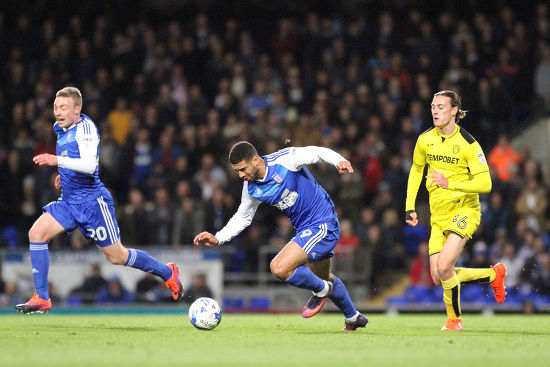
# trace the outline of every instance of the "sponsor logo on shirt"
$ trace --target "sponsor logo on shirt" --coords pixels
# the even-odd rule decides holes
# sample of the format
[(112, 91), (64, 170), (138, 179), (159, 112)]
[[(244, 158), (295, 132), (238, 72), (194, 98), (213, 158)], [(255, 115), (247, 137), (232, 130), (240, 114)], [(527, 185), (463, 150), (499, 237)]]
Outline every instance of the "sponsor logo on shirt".
[(294, 205), (299, 195), (297, 192), (293, 191), (292, 192), (287, 189), (285, 189), (281, 196), (281, 201), (277, 202), (279, 203), (274, 204), (274, 206), (281, 210), (287, 209), (288, 208)]
[(428, 153), (427, 152), (427, 157), (429, 161), (440, 161), (445, 163), (458, 164), (459, 160), (459, 158), (446, 156), (442, 155), (436, 155)]

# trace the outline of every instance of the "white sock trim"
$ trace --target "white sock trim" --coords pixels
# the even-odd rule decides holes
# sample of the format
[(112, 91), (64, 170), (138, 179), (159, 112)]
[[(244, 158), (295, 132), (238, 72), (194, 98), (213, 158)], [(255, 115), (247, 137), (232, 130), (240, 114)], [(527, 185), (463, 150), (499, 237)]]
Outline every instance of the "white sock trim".
[(323, 297), (327, 296), (329, 289), (329, 285), (327, 281), (323, 280), (323, 281), (325, 285), (323, 289), (319, 292), (313, 292), (314, 295), (318, 297)]
[(353, 317), (349, 318), (345, 318), (346, 321), (350, 323), (355, 322), (357, 319), (360, 313), (358, 312), (360, 311), (356, 311), (356, 313)]

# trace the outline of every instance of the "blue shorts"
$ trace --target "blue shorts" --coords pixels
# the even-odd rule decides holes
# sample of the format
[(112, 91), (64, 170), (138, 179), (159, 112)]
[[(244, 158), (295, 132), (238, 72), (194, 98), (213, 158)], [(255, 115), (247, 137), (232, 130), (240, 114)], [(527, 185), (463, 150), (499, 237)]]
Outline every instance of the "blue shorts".
[(98, 246), (105, 247), (117, 242), (120, 236), (120, 231), (115, 216), (115, 212), (113, 199), (106, 189), (96, 200), (75, 204), (71, 204), (61, 199), (50, 203), (43, 207), (43, 211), (51, 214), (61, 225), (67, 233), (71, 233), (77, 226), (84, 237), (93, 239)]
[(319, 223), (310, 227), (300, 230), (292, 240), (298, 244), (306, 253), (308, 256), (309, 262), (316, 262), (334, 256), (334, 248), (338, 242), (340, 234), (340, 227), (337, 220), (332, 220), (325, 223)]

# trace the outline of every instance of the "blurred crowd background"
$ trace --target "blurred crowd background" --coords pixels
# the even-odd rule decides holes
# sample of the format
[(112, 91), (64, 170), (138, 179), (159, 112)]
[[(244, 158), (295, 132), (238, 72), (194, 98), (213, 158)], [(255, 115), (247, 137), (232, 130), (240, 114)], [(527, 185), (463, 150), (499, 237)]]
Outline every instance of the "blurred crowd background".
[[(0, 249), (8, 250), (27, 249), (27, 232), (44, 205), (60, 196), (54, 186), (55, 168), (33, 166), (33, 155), (55, 152), (52, 106), (56, 91), (68, 85), (79, 87), (84, 97), (83, 112), (95, 121), (101, 132), (100, 177), (114, 195), (123, 244), (130, 246), (190, 246), (194, 235), (204, 229), (214, 233), (226, 223), (239, 204), (242, 185), (227, 162), (228, 147), (240, 140), (250, 140), (263, 155), (288, 146), (318, 145), (335, 149), (352, 162), (356, 173), (340, 177), (329, 164), (310, 167), (313, 174), (332, 197), (338, 210), (343, 229), (337, 255), (349, 258), (338, 266), (356, 269), (360, 282), (376, 293), (391, 285), (397, 276), (409, 273), (412, 284), (430, 285), (426, 244), (430, 229), (426, 189), (421, 186), (416, 207), (422, 224), (412, 229), (403, 223), (406, 184), (416, 137), (431, 126), (430, 102), (435, 91), (451, 88), (463, 97), (463, 108), (470, 112), (460, 124), (481, 143), (493, 172), (493, 191), (482, 196), (483, 222), (458, 264), (476, 267), (502, 262), (508, 266), (507, 287), (550, 295), (550, 210), (548, 204), (548, 182), (542, 162), (534, 161), (529, 150), (515, 151), (508, 142), (537, 120), (550, 116), (550, 7), (548, 2), (468, 1), (278, 1), (138, 1), (127, 7), (118, 1), (19, 1), (0, 10), (0, 85)], [(259, 245), (283, 246), (295, 234), (289, 222), (277, 209), (261, 206), (251, 227), (231, 242), (236, 252), (226, 263), (226, 272), (257, 271)], [(94, 246), (78, 233), (53, 239), (49, 248), (80, 250)], [(5, 285), (4, 296), (15, 285)]]

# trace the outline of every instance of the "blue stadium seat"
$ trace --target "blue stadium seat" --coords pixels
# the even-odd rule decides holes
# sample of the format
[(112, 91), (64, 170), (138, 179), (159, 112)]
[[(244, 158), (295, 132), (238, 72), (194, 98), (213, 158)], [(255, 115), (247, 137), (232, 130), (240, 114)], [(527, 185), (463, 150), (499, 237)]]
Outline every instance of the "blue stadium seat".
[(224, 312), (231, 313), (240, 312), (243, 310), (244, 306), (244, 300), (241, 298), (224, 298), (223, 305), (224, 303), (224, 309), (223, 307)]
[(392, 297), (389, 297), (387, 301), (387, 306), (400, 306), (409, 304), (409, 300), (404, 296), (396, 296)]
[(484, 286), (480, 284), (472, 284), (466, 285), (461, 287), (460, 298), (462, 302), (483, 302), (486, 297), (485, 292)]
[(68, 306), (72, 307), (77, 306), (81, 306), (83, 302), (82, 303), (82, 298), (77, 296), (70, 296), (65, 299), (65, 305)]
[(259, 312), (265, 312), (269, 311), (270, 305), (270, 299), (267, 297), (255, 297), (250, 299), (249, 304), (249, 309), (250, 311)]
[(412, 285), (407, 288), (405, 292), (405, 296), (411, 303), (424, 302), (431, 299), (431, 287), (423, 286), (418, 286)]
[(546, 295), (534, 294), (535, 295), (531, 297), (531, 300), (533, 304), (536, 308), (547, 308), (550, 302), (550, 298), (547, 296)]

